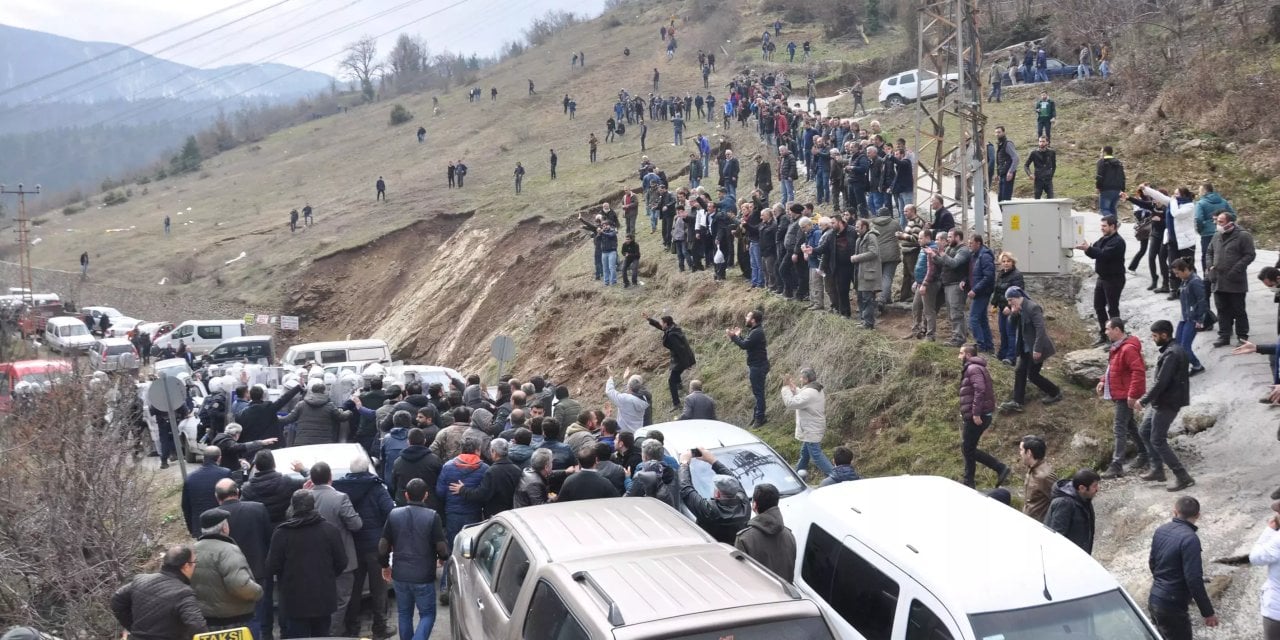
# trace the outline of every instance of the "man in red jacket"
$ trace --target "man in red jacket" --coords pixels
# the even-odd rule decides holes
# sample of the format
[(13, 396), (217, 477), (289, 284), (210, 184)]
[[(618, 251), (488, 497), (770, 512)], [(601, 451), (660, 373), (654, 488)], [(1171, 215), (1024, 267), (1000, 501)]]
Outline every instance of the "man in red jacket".
[(1106, 323), (1105, 335), (1110, 344), (1108, 367), (1096, 389), (1099, 396), (1114, 403), (1115, 409), (1113, 426), (1115, 441), (1112, 463), (1102, 475), (1104, 479), (1123, 477), (1127, 435), (1131, 436), (1138, 453), (1133, 469), (1144, 469), (1148, 464), (1149, 460), (1145, 445), (1138, 433), (1134, 413), (1146, 391), (1145, 381), (1146, 367), (1139, 338), (1126, 333), (1124, 319), (1112, 316)]

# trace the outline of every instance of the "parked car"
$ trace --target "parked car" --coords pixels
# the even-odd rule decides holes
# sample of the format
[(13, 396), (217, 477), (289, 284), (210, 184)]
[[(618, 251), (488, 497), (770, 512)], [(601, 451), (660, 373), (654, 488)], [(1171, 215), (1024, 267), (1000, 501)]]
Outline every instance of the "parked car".
[(183, 322), (167, 334), (153, 340), (153, 349), (163, 349), (171, 346), (177, 350), (180, 343), (185, 343), (189, 351), (196, 355), (206, 354), (225, 340), (246, 335), (246, 329), (243, 319), (234, 320), (191, 320)]
[(528, 507), (502, 512), (482, 523), (467, 527), (458, 534), (448, 564), (451, 638), (469, 640), (630, 640), (653, 639), (820, 640), (832, 638), (831, 631), (815, 603), (803, 598), (797, 589), (737, 550), (716, 541), (661, 500), (615, 498)]
[(134, 327), (139, 331), (148, 333), (151, 337), (153, 344), (159, 338), (171, 332), (175, 327), (174, 323), (170, 322), (143, 322)]
[(853, 640), (888, 638), (932, 638), (960, 640), (1077, 638), (1155, 640), (1159, 637), (1139, 608), (1109, 572), (1072, 542), (1019, 512), (951, 480), (929, 476), (897, 476), (846, 482), (813, 490), (804, 500), (783, 502), (780, 507), (797, 543), (795, 585), (818, 602), (839, 638)]
[(53, 380), (58, 377), (70, 375), (73, 371), (72, 362), (65, 360), (50, 359), (52, 360), (29, 360), (4, 363), (0, 363), (0, 413), (6, 413), (11, 410), (13, 397), (16, 388), (19, 383), (37, 384), (42, 385)]
[(104, 315), (108, 320), (108, 331), (119, 322), (127, 324), (130, 326), (136, 325), (139, 321), (137, 319), (127, 316), (114, 307), (100, 306), (87, 306), (80, 309), (81, 317), (87, 320), (91, 319), (93, 323), (92, 332), (97, 332), (101, 319)]
[(184, 358), (170, 358), (156, 361), (152, 365), (154, 373), (158, 376), (186, 374), (189, 378), (192, 375), (192, 369)]
[[(1046, 61), (1046, 74), (1050, 80), (1061, 79), (1070, 79), (1075, 77), (1078, 69), (1078, 65), (1069, 65), (1056, 58), (1048, 58)], [(1031, 82), (1034, 78), (1034, 68), (1033, 70), (1033, 78), (1023, 79), (1025, 68), (1020, 66), (1014, 69), (1014, 73), (1018, 82)]]
[(360, 457), (368, 459), (368, 455), (359, 443), (332, 443), (328, 444), (307, 445), (282, 448), (273, 452), (277, 462), (277, 470), (285, 474), (300, 475), (289, 468), (293, 461), (300, 461), (306, 470), (318, 462), (326, 462), (331, 468), (333, 478), (343, 478), (350, 470), (351, 462)]
[(132, 318), (111, 318), (111, 323), (107, 331), (106, 336), (124, 338), (131, 332), (140, 325), (145, 324), (143, 321)]
[[(441, 384), (447, 394), (450, 389), (452, 380), (465, 381), (465, 377), (455, 370), (446, 367), (425, 365), (410, 365), (406, 364), (398, 365), (393, 364), (385, 368), (386, 376), (392, 378), (396, 384), (404, 385), (410, 382), (416, 381), (421, 383), (424, 391), (432, 384), (437, 383)], [(490, 397), (496, 398), (496, 386), (489, 389)]]
[[(784, 458), (759, 438), (745, 429), (723, 422), (711, 420), (685, 420), (656, 424), (636, 430), (636, 446), (640, 447), (650, 431), (659, 429), (664, 437), (664, 445), (668, 454), (677, 459), (683, 453), (695, 448), (704, 448), (712, 453), (718, 461), (725, 465), (741, 483), (746, 494), (750, 496), (758, 483), (771, 483), (777, 488), (784, 501), (810, 491), (804, 480)], [(709, 464), (699, 459), (690, 461), (690, 471), (695, 489), (705, 498), (712, 498), (714, 474)]]
[(127, 338), (101, 338), (94, 343), (89, 352), (90, 364), (95, 370), (107, 372), (128, 371), (135, 371), (139, 369), (141, 359), (135, 348)]
[(58, 316), (47, 320), (44, 333), (45, 343), (52, 352), (63, 354), (81, 354), (86, 353), (95, 341), (85, 323), (79, 318), (71, 316)]
[(232, 362), (259, 363), (264, 360), (270, 365), (275, 363), (273, 339), (269, 336), (244, 336), (225, 340), (201, 359), (205, 365), (227, 363)]
[[(913, 69), (895, 75), (880, 81), (878, 101), (885, 107), (897, 107), (924, 98), (937, 97), (939, 88), (938, 77), (933, 71)], [(959, 73), (946, 74), (944, 89), (949, 94), (958, 89)]]

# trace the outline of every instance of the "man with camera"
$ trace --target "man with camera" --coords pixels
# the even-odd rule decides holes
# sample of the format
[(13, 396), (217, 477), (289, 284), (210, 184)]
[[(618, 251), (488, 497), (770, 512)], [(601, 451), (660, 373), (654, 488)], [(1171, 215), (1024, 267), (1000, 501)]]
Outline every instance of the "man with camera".
[[(737, 533), (746, 526), (750, 518), (751, 508), (741, 484), (724, 464), (717, 461), (714, 455), (706, 448), (696, 448), (681, 454), (678, 475), (682, 502), (694, 515), (698, 525), (720, 542), (734, 544)], [(715, 474), (712, 499), (703, 498), (694, 487), (690, 466), (692, 459), (698, 459), (709, 465)]]

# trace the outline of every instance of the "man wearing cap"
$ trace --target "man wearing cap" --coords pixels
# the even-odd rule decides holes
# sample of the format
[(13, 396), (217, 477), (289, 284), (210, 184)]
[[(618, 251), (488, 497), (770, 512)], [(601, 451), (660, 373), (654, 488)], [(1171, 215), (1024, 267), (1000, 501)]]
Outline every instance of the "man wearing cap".
[[(707, 447), (681, 453), (678, 475), (682, 502), (694, 515), (698, 525), (720, 542), (733, 545), (738, 533), (746, 526), (750, 517), (750, 506), (740, 483), (726, 466), (718, 462)], [(696, 458), (709, 465), (715, 474), (712, 500), (703, 498), (694, 487), (690, 467), (691, 461)]]
[(338, 608), (338, 579), (346, 570), (348, 559), (339, 529), (328, 523), (316, 509), (316, 502), (311, 490), (295, 491), (291, 499), (291, 517), (276, 529), (271, 540), (267, 566), (279, 585), (281, 615), (285, 637), (325, 637), (330, 635), (331, 617)]
[(247, 626), (253, 618), (256, 603), (263, 593), (262, 587), (256, 582), (245, 556), (230, 535), (229, 512), (219, 508), (204, 511), (199, 518), (201, 534), (194, 546), (195, 551), (200, 560), (191, 578), (191, 584), (209, 628), (213, 631)]
[(1022, 412), (1024, 408), (1026, 384), (1029, 380), (1045, 393), (1044, 404), (1051, 404), (1061, 401), (1063, 397), (1061, 390), (1040, 373), (1046, 360), (1057, 352), (1046, 328), (1043, 310), (1039, 304), (1030, 299), (1020, 287), (1008, 287), (1005, 295), (1010, 307), (1001, 313), (1019, 315), (1020, 322), (1017, 331), (1017, 361), (1013, 398), (999, 406), (1002, 412)]

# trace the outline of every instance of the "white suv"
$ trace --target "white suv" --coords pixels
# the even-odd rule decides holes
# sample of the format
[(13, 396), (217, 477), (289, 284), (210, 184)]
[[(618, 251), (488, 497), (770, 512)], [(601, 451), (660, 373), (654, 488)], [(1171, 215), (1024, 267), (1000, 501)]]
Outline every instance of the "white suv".
[[(936, 97), (938, 93), (938, 77), (936, 73), (926, 70), (914, 69), (888, 77), (880, 82), (878, 100), (885, 107), (895, 107), (924, 98)], [(946, 76), (945, 89), (949, 95), (957, 89), (959, 81), (959, 74), (952, 73)]]

